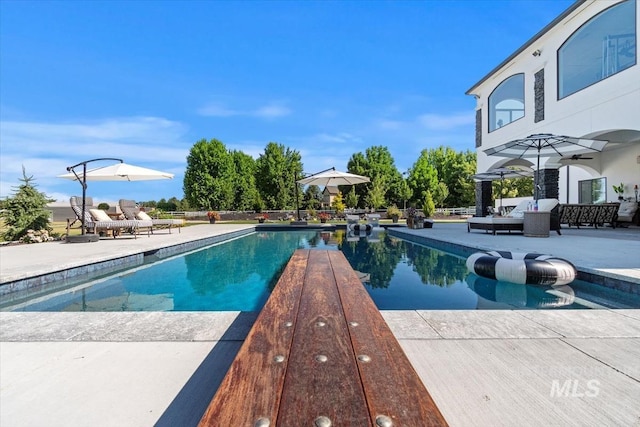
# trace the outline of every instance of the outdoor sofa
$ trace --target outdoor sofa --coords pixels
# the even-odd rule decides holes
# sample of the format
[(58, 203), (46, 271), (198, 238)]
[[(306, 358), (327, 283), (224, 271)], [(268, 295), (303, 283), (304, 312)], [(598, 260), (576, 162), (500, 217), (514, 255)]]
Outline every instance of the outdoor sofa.
[[(524, 213), (532, 203), (530, 200), (523, 200), (512, 210), (507, 215), (501, 216), (497, 215), (485, 217), (473, 217), (467, 219), (468, 233), (473, 229), (485, 230), (495, 235), (499, 231), (510, 231), (524, 232)], [(538, 210), (542, 212), (552, 212), (552, 217), (555, 216), (554, 210), (559, 203), (557, 199), (538, 199)], [(560, 234), (558, 221), (553, 218), (551, 220), (550, 229), (555, 231)]]

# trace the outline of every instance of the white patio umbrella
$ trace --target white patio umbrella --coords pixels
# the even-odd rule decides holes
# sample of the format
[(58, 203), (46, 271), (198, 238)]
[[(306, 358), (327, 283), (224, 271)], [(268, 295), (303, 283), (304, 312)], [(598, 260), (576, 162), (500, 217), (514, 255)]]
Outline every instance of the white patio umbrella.
[[(86, 208), (85, 201), (86, 195), (87, 181), (139, 181), (165, 179), (173, 179), (174, 175), (172, 174), (151, 169), (131, 165), (124, 163), (122, 159), (112, 158), (99, 158), (82, 162), (66, 168), (69, 173), (57, 176), (60, 178), (68, 179), (80, 182), (82, 186), (82, 214), (81, 218), (82, 228), (81, 235), (85, 236), (85, 214)], [(96, 168), (87, 170), (87, 164), (96, 161), (109, 161), (114, 160), (119, 162), (114, 165)], [(82, 171), (78, 172), (74, 169), (82, 166)], [(82, 238), (77, 241), (91, 241)]]
[(166, 179), (171, 179), (175, 176), (173, 174), (146, 168), (132, 165), (122, 162), (113, 165), (95, 168), (88, 170), (84, 173), (77, 174), (72, 171), (66, 174), (60, 175), (57, 177), (79, 181), (86, 177), (86, 181), (136, 181)]
[(498, 179), (501, 181), (500, 186), (500, 209), (502, 212), (502, 201), (503, 197), (502, 192), (504, 180), (506, 178), (514, 178), (529, 177), (533, 175), (532, 171), (518, 170), (506, 168), (496, 168), (484, 172), (473, 175), (472, 178), (479, 180), (486, 181), (492, 181)]
[(305, 185), (330, 186), (349, 185), (370, 182), (369, 178), (362, 176), (345, 172), (337, 171), (333, 168), (326, 170), (297, 181), (299, 183)]
[[(304, 185), (330, 186), (347, 185), (354, 185), (356, 184), (370, 182), (369, 178), (363, 176), (335, 170), (335, 166), (331, 168), (311, 175), (295, 182)], [(299, 207), (297, 206), (298, 221), (300, 217)], [(296, 205), (298, 201), (296, 197)]]
[(501, 145), (484, 150), (487, 155), (494, 155), (511, 158), (528, 158), (537, 157), (537, 165), (535, 177), (535, 200), (538, 200), (538, 184), (540, 165), (540, 156), (565, 156), (593, 152), (599, 152), (603, 150), (608, 141), (549, 134), (534, 134), (524, 138), (510, 141)]

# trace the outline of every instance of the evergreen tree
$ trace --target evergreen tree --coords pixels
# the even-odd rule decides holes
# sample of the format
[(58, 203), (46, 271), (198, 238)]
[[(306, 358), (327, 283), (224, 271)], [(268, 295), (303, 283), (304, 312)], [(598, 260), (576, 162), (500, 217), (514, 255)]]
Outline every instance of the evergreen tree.
[(13, 196), (6, 199), (4, 205), (4, 209), (0, 214), (4, 221), (6, 229), (3, 234), (3, 238), (8, 241), (18, 240), (22, 237), (26, 235), (28, 230), (40, 231), (41, 230), (52, 231), (49, 222), (49, 213), (46, 209), (47, 204), (55, 200), (48, 198), (45, 194), (38, 191), (32, 183), (33, 177), (27, 177), (24, 166), (22, 168), (23, 177)]

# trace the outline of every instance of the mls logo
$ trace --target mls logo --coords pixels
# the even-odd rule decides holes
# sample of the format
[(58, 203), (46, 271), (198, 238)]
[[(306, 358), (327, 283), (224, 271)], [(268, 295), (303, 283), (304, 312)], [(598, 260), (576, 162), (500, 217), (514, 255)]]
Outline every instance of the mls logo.
[(551, 386), (550, 397), (594, 397), (598, 396), (600, 383), (598, 380), (593, 379), (586, 381), (586, 384), (582, 385), (578, 379), (567, 379), (562, 384), (560, 380), (553, 380)]

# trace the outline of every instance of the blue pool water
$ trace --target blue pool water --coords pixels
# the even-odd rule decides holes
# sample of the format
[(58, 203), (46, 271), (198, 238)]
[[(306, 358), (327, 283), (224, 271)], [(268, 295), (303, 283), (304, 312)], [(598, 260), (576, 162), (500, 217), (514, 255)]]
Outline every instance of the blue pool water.
[(292, 253), (298, 248), (317, 248), (341, 250), (361, 278), (366, 288), (379, 309), (467, 309), (617, 308), (640, 308), (640, 297), (580, 281), (561, 287), (523, 286), (481, 278), (467, 272), (464, 259), (438, 250), (411, 243), (382, 233), (368, 238), (348, 237), (345, 232), (296, 231), (292, 232), (261, 232), (101, 278), (94, 278), (85, 283), (64, 289), (64, 283), (58, 290), (25, 302), (0, 304), (3, 310), (44, 311), (255, 311), (263, 306)]

